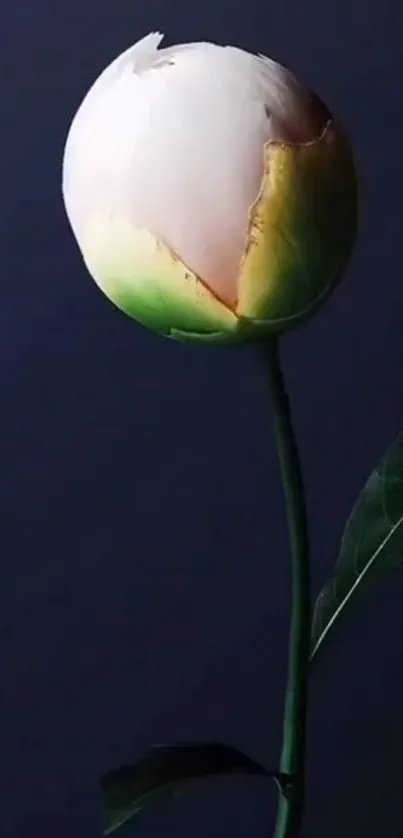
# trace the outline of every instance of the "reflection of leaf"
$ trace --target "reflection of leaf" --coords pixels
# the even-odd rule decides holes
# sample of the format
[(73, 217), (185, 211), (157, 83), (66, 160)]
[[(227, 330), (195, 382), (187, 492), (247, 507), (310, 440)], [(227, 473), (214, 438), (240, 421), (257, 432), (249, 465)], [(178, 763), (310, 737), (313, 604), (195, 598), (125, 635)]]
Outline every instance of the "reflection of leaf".
[(267, 772), (263, 767), (232, 747), (219, 744), (190, 744), (175, 746), (160, 746), (152, 748), (140, 762), (131, 766), (126, 766), (106, 774), (101, 783), (107, 827), (103, 835), (108, 835), (146, 809), (179, 792), (194, 781), (205, 780), (214, 776), (229, 774), (246, 774), (273, 777), (281, 784), (281, 774)]
[(377, 468), (372, 474), (361, 492), (349, 518), (343, 536), (339, 556), (333, 576), (324, 587), (316, 601), (312, 626), (311, 659), (315, 656), (319, 648), (338, 619), (355, 599), (356, 595), (368, 585), (374, 582), (388, 570), (403, 564), (403, 434), (401, 434), (387, 452)]

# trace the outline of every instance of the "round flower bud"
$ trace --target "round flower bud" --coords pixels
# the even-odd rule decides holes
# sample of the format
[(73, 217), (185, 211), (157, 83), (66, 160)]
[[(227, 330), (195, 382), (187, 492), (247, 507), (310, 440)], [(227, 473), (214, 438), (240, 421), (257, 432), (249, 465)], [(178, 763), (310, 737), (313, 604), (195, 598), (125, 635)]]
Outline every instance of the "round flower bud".
[(86, 266), (99, 287), (116, 306), (151, 329), (172, 338), (217, 343), (240, 343), (289, 329), (314, 312), (339, 281), (354, 244), (357, 220), (357, 190), (353, 158), (344, 133), (320, 99), (301, 85), (289, 71), (266, 57), (252, 55), (238, 48), (196, 42), (158, 50), (162, 35), (153, 32), (118, 57), (104, 70), (87, 93), (72, 122), (65, 147), (63, 166), (63, 195), (67, 214)]

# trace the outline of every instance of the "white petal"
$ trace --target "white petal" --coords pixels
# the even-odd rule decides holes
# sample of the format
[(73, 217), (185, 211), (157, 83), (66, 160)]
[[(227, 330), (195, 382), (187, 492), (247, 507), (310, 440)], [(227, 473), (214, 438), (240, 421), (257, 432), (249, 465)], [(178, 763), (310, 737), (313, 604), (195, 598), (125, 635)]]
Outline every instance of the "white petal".
[(162, 37), (159, 33), (152, 33), (120, 56), (103, 72), (85, 98), (71, 126), (64, 157), (63, 188), (67, 212), (79, 243), (84, 219), (93, 214), (124, 218), (136, 227), (146, 228), (169, 245), (224, 301), (234, 304), (236, 296), (236, 279), (245, 241), (249, 208), (256, 198), (262, 177), (264, 143), (271, 138), (284, 138), (290, 127), (303, 133), (306, 101), (293, 76), (268, 58), (253, 56), (239, 49), (200, 43), (157, 49)]

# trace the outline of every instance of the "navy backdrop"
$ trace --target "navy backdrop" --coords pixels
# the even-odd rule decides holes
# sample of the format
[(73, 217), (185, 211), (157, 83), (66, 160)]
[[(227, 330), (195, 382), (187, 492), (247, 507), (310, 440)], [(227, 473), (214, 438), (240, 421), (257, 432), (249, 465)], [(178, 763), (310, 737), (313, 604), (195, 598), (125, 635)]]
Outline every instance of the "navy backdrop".
[[(0, 38), (1, 178), (0, 386), (1, 506), (0, 553), (0, 834), (6, 838), (96, 838), (102, 829), (98, 780), (102, 772), (140, 754), (153, 742), (198, 739), (225, 740), (273, 766), (278, 760), (286, 658), (289, 580), (286, 526), (262, 370), (253, 351), (186, 347), (156, 337), (121, 314), (103, 297), (86, 273), (64, 215), (60, 193), (60, 161), (69, 121), (87, 88), (102, 68), (119, 52), (151, 30), (160, 29), (170, 42), (207, 39), (264, 52), (290, 66), (316, 89), (345, 123), (356, 149), (365, 204), (361, 236), (343, 284), (315, 320), (284, 340), (283, 357), (304, 464), (312, 529), (314, 589), (319, 589), (333, 565), (344, 522), (366, 477), (403, 425), (403, 298), (401, 252), (403, 192), (401, 81), (402, 10), (397, 0), (234, 1), (135, 0), (18, 0), (3, 10)], [(305, 838), (400, 838), (403, 731), (403, 574), (394, 574), (366, 598), (338, 631), (317, 666), (311, 685), (309, 775)], [(145, 838), (214, 838), (270, 835), (275, 812), (276, 790), (254, 781), (231, 780), (205, 789), (145, 816), (136, 834)]]

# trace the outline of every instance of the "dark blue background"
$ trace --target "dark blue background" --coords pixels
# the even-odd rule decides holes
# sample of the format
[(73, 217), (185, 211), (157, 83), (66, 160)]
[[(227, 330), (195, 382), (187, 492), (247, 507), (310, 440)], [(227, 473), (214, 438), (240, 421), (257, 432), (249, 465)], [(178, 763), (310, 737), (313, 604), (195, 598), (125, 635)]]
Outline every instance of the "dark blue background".
[[(226, 740), (269, 765), (278, 763), (287, 640), (289, 576), (286, 527), (262, 369), (253, 351), (180, 346), (150, 334), (114, 309), (87, 276), (65, 218), (60, 195), (60, 161), (68, 125), (81, 98), (100, 70), (119, 52), (151, 30), (161, 29), (169, 42), (209, 39), (263, 52), (290, 66), (319, 92), (344, 121), (354, 144), (361, 173), (364, 207), (361, 236), (345, 281), (318, 317), (284, 341), (284, 362), (304, 464), (312, 529), (314, 590), (318, 590), (333, 565), (345, 519), (366, 477), (403, 425), (403, 276), (402, 272), (403, 132), (401, 81), (402, 9), (397, 0), (234, 1), (134, 0), (18, 0), (3, 10), (0, 36), (1, 182), (0, 380), (1, 510), (0, 547), (0, 834), (5, 838), (94, 838), (102, 833), (98, 776), (157, 742), (199, 738)], [(305, 838), (401, 838), (403, 719), (403, 575), (396, 574), (370, 595), (339, 628), (317, 667), (311, 686), (309, 776)], [(136, 834), (149, 838), (237, 838), (270, 836), (275, 812), (276, 790), (254, 781), (234, 780), (205, 789), (145, 817)]]

